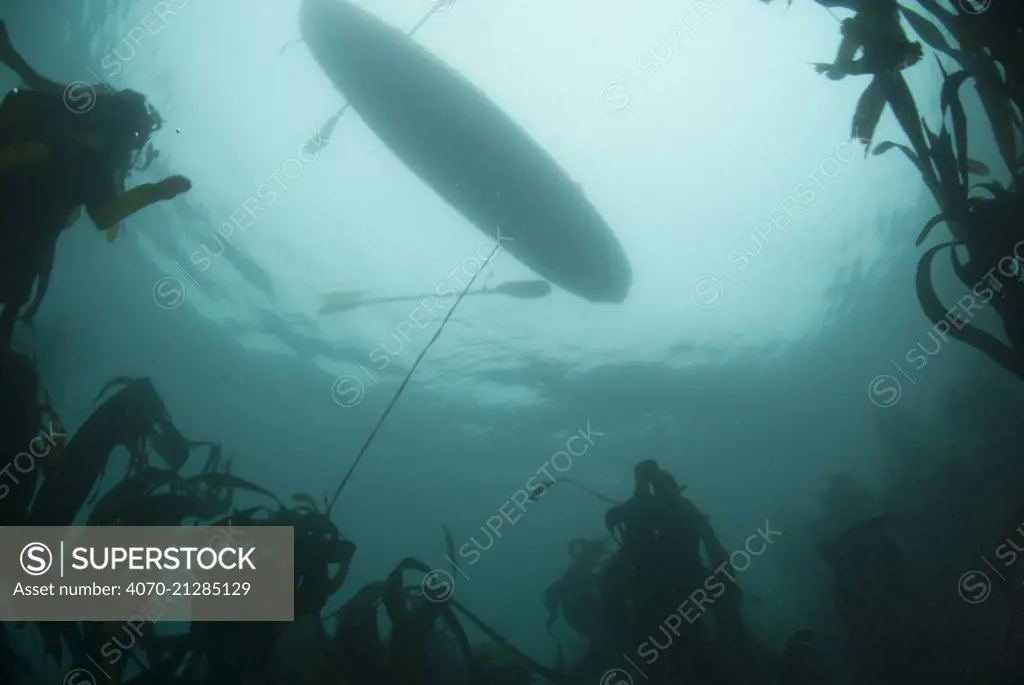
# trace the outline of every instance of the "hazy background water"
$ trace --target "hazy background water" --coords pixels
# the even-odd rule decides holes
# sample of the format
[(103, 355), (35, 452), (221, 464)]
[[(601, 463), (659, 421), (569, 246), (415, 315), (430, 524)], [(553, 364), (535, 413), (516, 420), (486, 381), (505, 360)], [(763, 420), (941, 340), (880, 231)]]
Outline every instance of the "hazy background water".
[[(828, 474), (842, 469), (877, 485), (883, 476), (879, 418), (897, 410), (929, 422), (954, 384), (971, 373), (1001, 381), (992, 365), (961, 345), (944, 343), (920, 370), (905, 360), (917, 343), (937, 349), (914, 297), (915, 236), (934, 209), (915, 170), (897, 153), (867, 160), (848, 143), (851, 116), (866, 79), (824, 80), (806, 63), (831, 60), (838, 41), (837, 21), (814, 3), (767, 7), (753, 0), (707, 1), (700, 17), (689, 0), (648, 7), (589, 0), (459, 3), (437, 12), (416, 39), (478, 85), (541, 143), (575, 179), (616, 232), (631, 259), (635, 286), (624, 305), (593, 305), (559, 291), (543, 301), (467, 297), (422, 364), (343, 497), (334, 519), (359, 546), (345, 595), (412, 555), (445, 569), (442, 523), (462, 545), (582, 427), (601, 434), (567, 474), (619, 500), (630, 495), (634, 462), (653, 457), (676, 474), (731, 548), (768, 519), (784, 533), (777, 545), (808, 547), (816, 541), (786, 534), (786, 522), (812, 506)], [(356, 288), (378, 296), (432, 292), (476, 253), (483, 237), (402, 166), (352, 112), (339, 124), (327, 150), (284, 181), (279, 198), (218, 257), (196, 262), (204, 246), (218, 252), (212, 233), (268, 182), (343, 102), (301, 43), (280, 49), (298, 36), (298, 1), (67, 1), (7, 8), (4, 15), (16, 47), (47, 76), (66, 82), (103, 80), (147, 93), (167, 122), (154, 141), (161, 159), (133, 183), (181, 172), (195, 182), (190, 194), (139, 214), (113, 247), (84, 220), (62, 237), (52, 286), (32, 336), (22, 330), (18, 345), (37, 349), (45, 382), (70, 428), (82, 423), (101, 384), (115, 375), (150, 375), (186, 436), (221, 441), (239, 473), (280, 493), (331, 493), (439, 321), (414, 330), (382, 372), (369, 355), (410, 317), (411, 304), (383, 305), (323, 318), (316, 313), (325, 292)], [(515, 641), (549, 660), (541, 593), (565, 569), (570, 538), (602, 535), (603, 506), (584, 493), (566, 486), (531, 508), (457, 583), (456, 594)], [(800, 627), (816, 597), (785, 578), (777, 561), (767, 554), (741, 580), (776, 610), (762, 610), (760, 622), (783, 632)], [(930, 58), (907, 73), (923, 113), (938, 113), (938, 69)], [(410, 29), (430, 7), (419, 0), (359, 3), (399, 28)], [(756, 236), (803, 182), (816, 193), (784, 228)], [(479, 281), (531, 278), (529, 270), (502, 253)], [(871, 397), (869, 383), (883, 373), (902, 383), (895, 409), (889, 387)], [(971, 156), (991, 159), (988, 133), (978, 132)], [(887, 112), (878, 139), (902, 137)], [(950, 303), (965, 290), (947, 279), (940, 291)], [(349, 404), (354, 378), (366, 392), (354, 407)], [(935, 440), (958, 440), (936, 424)]]

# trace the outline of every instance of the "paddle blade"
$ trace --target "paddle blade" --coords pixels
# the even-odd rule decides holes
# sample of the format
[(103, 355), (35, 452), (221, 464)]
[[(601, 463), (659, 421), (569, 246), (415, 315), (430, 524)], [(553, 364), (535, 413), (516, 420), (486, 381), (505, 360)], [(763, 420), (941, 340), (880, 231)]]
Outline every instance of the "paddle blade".
[(512, 281), (501, 284), (492, 290), (493, 293), (506, 295), (522, 299), (535, 299), (543, 297), (551, 293), (551, 285), (547, 281), (539, 280), (532, 280), (530, 281)]
[(366, 302), (361, 291), (337, 291), (326, 295), (319, 311), (320, 314), (325, 314), (351, 310), (357, 308)]

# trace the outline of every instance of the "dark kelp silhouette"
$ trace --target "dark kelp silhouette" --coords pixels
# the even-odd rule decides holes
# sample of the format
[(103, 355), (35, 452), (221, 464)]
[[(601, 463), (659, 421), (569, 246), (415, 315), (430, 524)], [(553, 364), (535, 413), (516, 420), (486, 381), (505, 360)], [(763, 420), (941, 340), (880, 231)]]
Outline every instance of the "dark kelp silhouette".
[[(93, 525), (202, 525), (221, 532), (237, 526), (281, 525), (295, 528), (295, 624), (195, 622), (158, 631), (149, 618), (130, 629), (119, 623), (63, 622), (4, 627), (0, 634), (3, 682), (22, 684), (38, 679), (17, 646), (25, 643), (22, 631), (35, 631), (47, 658), (63, 668), (83, 668), (113, 640), (126, 645), (124, 657), (106, 669), (113, 685), (277, 684), (524, 685), (542, 680), (560, 685), (577, 685), (619, 666), (620, 655), (644, 645), (662, 645), (646, 674), (651, 683), (819, 685), (830, 677), (815, 633), (798, 630), (775, 655), (747, 634), (739, 609), (744, 598), (731, 557), (704, 514), (683, 494), (686, 488), (653, 460), (636, 464), (633, 496), (622, 504), (576, 483), (596, 500), (612, 505), (604, 520), (618, 547), (608, 549), (608, 541), (578, 539), (569, 544), (571, 566), (544, 594), (549, 629), (560, 614), (589, 647), (571, 667), (559, 648), (554, 669), (523, 654), (452, 595), (452, 586), (426, 582), (433, 571), (417, 559), (404, 558), (384, 580), (368, 583), (327, 616), (324, 610), (342, 589), (357, 550), (312, 496), (300, 492), (285, 501), (259, 485), (235, 476), (219, 445), (211, 443), (204, 460), (190, 448), (200, 444), (181, 439), (151, 383), (117, 382), (120, 391), (95, 410), (104, 420), (87, 420), (59, 459), (86, 454), (77, 444), (94, 444), (104, 456), (82, 473), (96, 481), (114, 445), (136, 447), (131, 467), (92, 504), (86, 500), (91, 481), (76, 489), (77, 510), (46, 514), (51, 498), (3, 500), (4, 520), (84, 520)], [(881, 534), (889, 520), (869, 521), (848, 528), (823, 548), (836, 580), (835, 600), (864, 677), (885, 684), (903, 682), (893, 676), (922, 679), (931, 670), (924, 648), (931, 644), (906, 600), (911, 592), (901, 549)], [(33, 365), (26, 357), (9, 356), (4, 362), (2, 418), (11, 435), (31, 438), (46, 416)], [(1003, 671), (1014, 674), (1020, 611), (1008, 622)], [(669, 625), (665, 620), (699, 592), (708, 594), (687, 611), (699, 613)], [(41, 494), (65, 474), (47, 465), (35, 478)], [(265, 504), (231, 510), (236, 495), (262, 498)], [(141, 401), (142, 414), (124, 411), (120, 393)], [(155, 421), (163, 427), (159, 439), (138, 439)], [(453, 535), (443, 528), (448, 560), (456, 558)], [(108, 426), (104, 440), (80, 440), (98, 429), (87, 426)], [(490, 642), (473, 646), (469, 630), (478, 629)], [(155, 464), (149, 452), (158, 452), (180, 456)], [(879, 633), (874, 612), (884, 612), (888, 627)], [(9, 506), (13, 501), (26, 509), (20, 515)], [(906, 631), (922, 631), (909, 640)]]
[(778, 678), (780, 684), (789, 685), (816, 685), (827, 681), (829, 675), (824, 662), (818, 636), (813, 630), (799, 630), (787, 640), (781, 657)]
[(32, 670), (27, 660), (18, 653), (11, 645), (11, 637), (5, 624), (0, 623), (0, 682), (8, 683), (29, 682), (32, 677)]
[(899, 522), (891, 516), (882, 515), (859, 522), (831, 539), (822, 541), (818, 549), (834, 574), (834, 603), (844, 628), (847, 643), (861, 669), (855, 682), (919, 682), (931, 669), (927, 646), (923, 607), (919, 602), (913, 579), (912, 563), (893, 531)]
[(63, 450), (60, 460), (43, 462), (45, 477), (33, 504), (31, 522), (35, 525), (71, 525), (103, 474), (113, 451), (120, 445), (129, 451), (130, 459), (128, 471), (130, 477), (149, 467), (149, 446), (157, 451), (171, 470), (177, 472), (188, 458), (192, 447), (210, 444), (187, 441), (175, 427), (161, 399), (148, 378), (117, 378), (106, 385), (97, 397), (97, 401), (115, 386), (122, 386), (117, 392), (92, 413)]
[(228, 513), (234, 493), (239, 490), (253, 492), (277, 500), (272, 493), (254, 484), (225, 472), (208, 473), (184, 479), (172, 470), (151, 468), (126, 477), (107, 492), (96, 504), (89, 517), (87, 526), (166, 526), (181, 525), (190, 518), (209, 520)]
[[(851, 7), (856, 10), (856, 16), (841, 23), (842, 40), (833, 64), (819, 63), (814, 65), (817, 71), (836, 81), (852, 75), (873, 75), (873, 79), (859, 100), (852, 124), (852, 138), (869, 146), (887, 101), (898, 114), (905, 103), (906, 84), (900, 72), (921, 60), (923, 46), (908, 39), (900, 24), (899, 3), (894, 0), (861, 0)], [(857, 58), (857, 51), (863, 51), (863, 57)]]
[(550, 615), (545, 628), (556, 641), (556, 662), (559, 667), (563, 666), (564, 658), (562, 645), (552, 630), (561, 612), (566, 622), (577, 634), (588, 642), (592, 650), (598, 650), (610, 646), (611, 628), (607, 622), (601, 599), (602, 576), (608, 555), (604, 540), (575, 539), (569, 545), (570, 566), (562, 577), (550, 585), (545, 592), (543, 602)]
[[(116, 685), (244, 683), (306, 682), (329, 683), (340, 677), (359, 682), (435, 685), (448, 682), (432, 674), (451, 671), (445, 661), (458, 660), (468, 683), (527, 683), (535, 673), (561, 685), (575, 682), (559, 670), (546, 668), (517, 650), (466, 608), (448, 598), (424, 594), (422, 584), (407, 588), (402, 582), (406, 572), (428, 573), (427, 565), (406, 558), (384, 582), (368, 584), (336, 613), (337, 631), (328, 636), (321, 613), (345, 583), (356, 549), (309, 494), (295, 494), (287, 506), (269, 490), (231, 474), (232, 461), (224, 459), (220, 445), (184, 439), (149, 379), (118, 378), (107, 385), (96, 400), (115, 390), (92, 414), (53, 460), (27, 471), (1, 504), (4, 523), (22, 522), (67, 525), (83, 516), (88, 525), (203, 525), (218, 531), (244, 526), (291, 526), (294, 530), (295, 617), (308, 632), (297, 638), (290, 623), (190, 622), (184, 632), (157, 632), (151, 616), (128, 629), (123, 623), (39, 622), (0, 630), (3, 683), (32, 682), (31, 665), (15, 648), (20, 630), (36, 630), (46, 658), (65, 668), (89, 668), (88, 659), (116, 640), (120, 646), (130, 639), (125, 657), (107, 666), (109, 680)], [(13, 451), (38, 436), (49, 411), (48, 400), (41, 401), (35, 364), (26, 357), (6, 350), (0, 380), (4, 448)], [(131, 459), (123, 477), (93, 501), (88, 499), (118, 445), (127, 448)], [(481, 651), (480, 665), (455, 610), (491, 638), (496, 646)], [(266, 499), (269, 504), (231, 510), (235, 494), (244, 492)], [(299, 640), (308, 658), (297, 663), (282, 646)], [(455, 640), (457, 654), (451, 655), (436, 646), (446, 635)], [(376, 614), (383, 607), (390, 628), (384, 638)], [(194, 447), (209, 447), (205, 461), (195, 464)], [(450, 558), (455, 555), (450, 533), (445, 531)], [(161, 455), (162, 466), (152, 464), (151, 453)]]
[[(472, 612), (451, 597), (451, 586), (429, 587), (425, 581), (409, 587), (402, 585), (406, 571), (418, 571), (420, 579), (433, 573), (428, 565), (409, 557), (401, 562), (385, 581), (367, 584), (337, 612), (334, 645), (353, 682), (426, 684), (440, 681), (432, 679), (438, 665), (430, 650), (438, 622), (451, 634), (458, 648), (467, 683), (482, 685), (497, 682), (500, 675), (535, 673), (558, 685), (574, 685), (576, 681), (561, 671), (543, 666), (515, 648)], [(455, 610), (495, 642), (499, 650), (486, 650), (487, 658), (479, 664)], [(392, 630), (387, 641), (381, 639), (379, 615), (382, 608)]]
[[(926, 225), (917, 240), (920, 246), (936, 226), (946, 223), (954, 240), (929, 248), (919, 262), (915, 284), (922, 308), (937, 330), (973, 347), (1019, 378), (1024, 379), (1024, 205), (1021, 194), (1021, 179), (1024, 163), (1016, 145), (1015, 130), (1024, 131), (1024, 14), (1019, 3), (986, 2), (983, 6), (971, 6), (967, 0), (950, 9), (933, 0), (916, 0), (955, 39), (952, 44), (928, 16), (891, 0), (817, 0), (820, 5), (855, 10), (856, 16), (843, 22), (843, 39), (834, 64), (816, 64), (819, 71), (836, 80), (850, 74), (875, 74), (855, 111), (852, 134), (870, 147), (881, 116), (888, 102), (910, 145), (886, 141), (873, 148), (876, 156), (897, 148), (917, 168), (940, 210)], [(962, 69), (948, 73), (942, 62), (941, 122), (936, 133), (923, 119), (901, 71), (920, 60), (921, 46), (908, 40), (900, 24), (901, 15), (930, 49), (955, 61)], [(992, 180), (972, 187), (970, 176), (989, 176), (989, 168), (969, 156), (967, 112), (960, 99), (960, 88), (972, 79), (1012, 182), (1006, 187)], [(932, 265), (937, 254), (949, 248), (952, 270), (968, 290), (966, 309), (961, 297), (956, 314), (942, 304), (932, 285)], [(1007, 342), (963, 319), (989, 303), (1002, 320)], [(863, 50), (863, 57), (854, 60), (857, 49)]]
[[(1014, 677), (1024, 673), (1024, 563), (1011, 570), (1009, 577), (1000, 579), (997, 583), (999, 591), (1005, 598), (1009, 612), (1000, 657), (996, 667), (997, 676), (1000, 682), (1012, 683)], [(1004, 539), (1024, 535), (1024, 503), (1018, 509), (1008, 529), (1010, 533)]]
[[(645, 679), (657, 685), (682, 682), (713, 683), (777, 682), (781, 685), (810, 685), (823, 669), (821, 656), (805, 631), (796, 634), (784, 654), (772, 654), (748, 634), (738, 611), (742, 597), (730, 557), (704, 514), (682, 494), (686, 488), (652, 459), (636, 464), (634, 494), (622, 504), (601, 495), (597, 499), (614, 504), (605, 515), (606, 526), (619, 548), (609, 550), (607, 541), (578, 538), (569, 544), (570, 566), (561, 578), (549, 586), (542, 597), (549, 614), (547, 629), (551, 634), (559, 616), (589, 645), (577, 670), (588, 677), (623, 670), (622, 655), (634, 654)], [(565, 655), (556, 636), (556, 660), (564, 668)], [(722, 582), (716, 586), (716, 574), (721, 574)], [(703, 621), (703, 612), (711, 615)]]
[(1012, 168), (1017, 158), (1017, 149), (1014, 136), (1014, 127), (1020, 127), (1020, 111), (1024, 106), (1024, 49), (1021, 45), (1019, 35), (1021, 28), (1019, 6), (1015, 13), (1009, 10), (1014, 3), (994, 3), (983, 13), (967, 13), (962, 4), (958, 7), (958, 12), (946, 9), (933, 0), (918, 0), (919, 4), (938, 20), (955, 39), (956, 46), (950, 44), (936, 26), (923, 16), (906, 7), (902, 8), (904, 17), (926, 44), (937, 52), (949, 56), (977, 78), (977, 93), (991, 125), (1001, 156), (1008, 167)]
[[(701, 552), (702, 544), (711, 565), (728, 572), (732, 565), (704, 515), (686, 499), (674, 477), (650, 459), (636, 464), (634, 495), (628, 502), (608, 510), (605, 519), (606, 527), (621, 544), (608, 563), (603, 592), (608, 614), (614, 624), (628, 627), (619, 637), (622, 649), (635, 649), (635, 645), (658, 635), (666, 614), (665, 598), (677, 598), (677, 605), (714, 575), (703, 563)], [(721, 585), (721, 593), (711, 606), (715, 621), (687, 620), (676, 628), (680, 633), (678, 649), (668, 650), (651, 666), (658, 678), (713, 678), (716, 671), (720, 677), (728, 666), (720, 657), (727, 644), (748, 660), (749, 676), (762, 666), (738, 613), (742, 595), (736, 582)]]
[[(924, 121), (920, 125), (928, 141), (917, 153), (901, 148), (905, 155), (919, 167), (941, 211), (923, 226), (916, 243), (922, 245), (938, 225), (946, 223), (954, 239), (928, 249), (919, 262), (916, 280), (918, 297), (925, 314), (936, 326), (953, 337), (974, 347), (1019, 378), (1024, 379), (1024, 261), (1024, 200), (1020, 193), (1024, 164), (1014, 165), (1011, 186), (1005, 187), (994, 181), (970, 186), (970, 173), (979, 166), (968, 157), (967, 117), (958, 95), (959, 87), (974, 75), (964, 70), (945, 76), (941, 99), (943, 115), (948, 113), (953, 124), (952, 134), (943, 121), (938, 133), (933, 133)], [(949, 248), (952, 270), (968, 290), (966, 308), (958, 301), (958, 310), (946, 308), (939, 300), (932, 283), (932, 265), (937, 253)], [(979, 302), (991, 305), (1001, 319), (1009, 345), (971, 323), (971, 309)], [(890, 143), (879, 145), (874, 154), (881, 154), (897, 145)], [(971, 194), (977, 187), (991, 196), (985, 197)], [(957, 247), (966, 251), (966, 259), (958, 255)]]
[(7, 525), (25, 525), (29, 505), (37, 488), (41, 474), (40, 465), (44, 459), (56, 459), (60, 456), (52, 451), (41, 459), (26, 460), (22, 455), (33, 457), (28, 451), (34, 439), (57, 430), (47, 425), (46, 418), (47, 410), (41, 399), (38, 371), (35, 362), (6, 348), (0, 348), (0, 429), (0, 454), (11, 463), (5, 465), (10, 476), (0, 484), (0, 523)]

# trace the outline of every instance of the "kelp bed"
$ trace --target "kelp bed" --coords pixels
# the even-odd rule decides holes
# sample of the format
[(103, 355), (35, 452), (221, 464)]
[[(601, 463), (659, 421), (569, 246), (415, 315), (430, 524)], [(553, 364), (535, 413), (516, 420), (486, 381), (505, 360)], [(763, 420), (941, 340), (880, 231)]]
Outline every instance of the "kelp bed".
[[(146, 526), (205, 525), (215, 528), (268, 525), (295, 527), (295, 623), (193, 623), (176, 632), (157, 631), (151, 623), (118, 624), (79, 622), (44, 622), (2, 627), (0, 634), (1, 683), (37, 683), (37, 665), (23, 652), (26, 631), (37, 631), (46, 660), (69, 672), (90, 666), (86, 660), (116, 637), (120, 646), (131, 635), (127, 657), (108, 667), (110, 680), (138, 685), (157, 683), (414, 683), (519, 684), (540, 680), (567, 685), (581, 681), (562, 666), (546, 667), (516, 649), (469, 609), (450, 597), (430, 596), (421, 581), (432, 569), (418, 560), (405, 558), (384, 581), (367, 584), (330, 616), (321, 615), (329, 600), (342, 588), (356, 548), (307, 494), (297, 494), (287, 504), (263, 487), (234, 476), (217, 443), (189, 440), (180, 433), (148, 378), (114, 378), (97, 396), (99, 404), (81, 427), (67, 440), (56, 413), (42, 400), (35, 363), (23, 355), (8, 350), (0, 367), (4, 454), (15, 454), (40, 435), (53, 436), (51, 450), (30, 467), (19, 467), (16, 481), (0, 502), (2, 525), (99, 525)], [(700, 523), (681, 537), (659, 508), (667, 488), (682, 503), (680, 488), (651, 461), (638, 467), (635, 498), (609, 511), (607, 528), (622, 539), (621, 550), (606, 560), (602, 543), (575, 540), (570, 548), (573, 563), (565, 577), (553, 584), (544, 599), (554, 618), (562, 609), (571, 625), (584, 631), (606, 621), (579, 624), (580, 612), (613, 611), (623, 630), (604, 632), (589, 659), (591, 666), (606, 659), (599, 648), (632, 642), (665, 608), (647, 576), (672, 565), (660, 553), (677, 554), (677, 544), (698, 555), (702, 539), (717, 564), (726, 554), (702, 515), (686, 518)], [(695, 661), (691, 649), (678, 649), (666, 672), (722, 669), (725, 643), (752, 656), (749, 665), (783, 672), (782, 662), (755, 645), (738, 620), (738, 585), (715, 635), (698, 628), (703, 657)], [(100, 482), (119, 446), (130, 455), (122, 478), (99, 496)], [(240, 491), (266, 498), (267, 504), (239, 510), (231, 505)], [(489, 637), (490, 644), (471, 646), (464, 621)], [(651, 542), (655, 527), (674, 530), (669, 547)], [(675, 579), (660, 589), (675, 597), (682, 589)], [(588, 592), (592, 578), (603, 578), (598, 597)], [(697, 557), (688, 560), (690, 574), (704, 570)], [(451, 536), (446, 534), (448, 558), (455, 557)], [(187, 476), (182, 472), (195, 466), (199, 473)], [(581, 543), (591, 554), (574, 552)]]
[[(915, 166), (940, 211), (921, 230), (916, 243), (921, 247), (940, 223), (949, 227), (952, 239), (927, 248), (919, 263), (915, 284), (921, 306), (937, 330), (973, 347), (1019, 378), (1024, 379), (1024, 199), (1021, 194), (1024, 161), (1019, 140), (1024, 130), (1024, 3), (1002, 0), (960, 0), (947, 6), (936, 0), (915, 0), (903, 6), (894, 0), (816, 0), (820, 6), (853, 10), (856, 16), (841, 22), (842, 41), (834, 64), (816, 64), (818, 71), (835, 80), (854, 75), (872, 76), (858, 103), (850, 133), (877, 156), (897, 149)], [(928, 126), (902, 73), (923, 60), (922, 44), (910, 41), (901, 24), (901, 17), (934, 53), (943, 78), (938, 126)], [(990, 178), (993, 174), (988, 166), (970, 157), (967, 110), (961, 100), (962, 87), (972, 81), (997, 146), (1006, 181), (984, 180), (972, 183), (972, 178)], [(935, 293), (932, 264), (937, 256), (947, 250), (953, 271), (967, 290), (954, 307), (946, 308)], [(874, 131), (887, 105), (899, 123), (909, 143), (886, 141), (873, 146)], [(973, 311), (990, 304), (1002, 322), (1006, 341), (972, 323)]]
[[(3, 453), (14, 453), (40, 435), (51, 436), (52, 450), (31, 469), (18, 469), (18, 481), (0, 502), (3, 525), (206, 525), (217, 531), (237, 526), (282, 525), (295, 527), (295, 623), (203, 622), (156, 627), (157, 616), (126, 623), (44, 622), (0, 626), (0, 684), (40, 683), (42, 670), (81, 674), (93, 657), (116, 643), (120, 658), (104, 667), (109, 681), (133, 685), (266, 684), (522, 685), (528, 682), (630, 684), (636, 676), (622, 656), (655, 656), (638, 671), (650, 683), (811, 685), (815, 683), (1010, 683), (1023, 673), (1016, 641), (1021, 619), (1010, 619), (1002, 658), (978, 677), (961, 677), (927, 655), (928, 647), (943, 643), (941, 626), (929, 627), (922, 612), (906, 608), (913, 584), (904, 552), (890, 538), (888, 517), (864, 519), (822, 543), (820, 554), (833, 574), (835, 610), (844, 629), (848, 656), (840, 669), (823, 649), (818, 635), (810, 630), (797, 631), (774, 653), (749, 633), (740, 610), (747, 598), (738, 582), (735, 558), (672, 476), (651, 460), (635, 465), (633, 497), (621, 504), (566, 478), (610, 506), (604, 519), (609, 539), (570, 541), (568, 570), (540, 598), (550, 613), (548, 632), (560, 618), (588, 648), (568, 659), (556, 638), (555, 666), (545, 666), (515, 648), (467, 607), (423, 581), (433, 570), (416, 559), (404, 558), (386, 578), (357, 590), (339, 609), (325, 616), (325, 607), (344, 585), (356, 548), (309, 495), (297, 494), (286, 503), (265, 488), (234, 476), (217, 443), (188, 440), (177, 430), (153, 384), (146, 378), (115, 378), (100, 392), (96, 409), (68, 441), (57, 417), (42, 399), (34, 363), (22, 354), (6, 352), (1, 370)], [(99, 482), (119, 446), (130, 454), (123, 476), (99, 496)], [(849, 486), (837, 480), (826, 500), (855, 503)], [(233, 507), (234, 495), (243, 492), (266, 499), (266, 504), (240, 509)], [(683, 622), (683, 604), (690, 600), (702, 611), (697, 620)], [(999, 591), (1020, 605), (1019, 592), (1009, 583)], [(452, 537), (445, 528), (447, 558), (456, 557)], [(484, 644), (470, 644), (472, 628), (487, 637)], [(42, 652), (24, 649), (29, 637), (42, 645)], [(93, 682), (78, 677), (65, 685)]]
[[(355, 549), (308, 495), (297, 495), (286, 505), (268, 490), (231, 474), (231, 463), (222, 458), (219, 444), (187, 440), (176, 428), (153, 384), (146, 378), (118, 378), (110, 382), (96, 398), (103, 401), (68, 441), (58, 419), (42, 401), (34, 361), (8, 350), (0, 368), (3, 454), (18, 454), (38, 436), (56, 436), (45, 456), (19, 466), (14, 481), (0, 501), (0, 521), (4, 525), (170, 526), (200, 524), (216, 528), (267, 525), (295, 527), (295, 625), (316, 627), (301, 652), (318, 654), (296, 661), (307, 673), (290, 673), (274, 657), (276, 648), (293, 626), (279, 623), (193, 623), (183, 632), (167, 636), (144, 624), (132, 625), (134, 648), (112, 668), (111, 679), (126, 683), (397, 682), (432, 683), (426, 644), (438, 620), (456, 637), (470, 682), (478, 682), (480, 669), (453, 609), (459, 604), (428, 601), (402, 584), (406, 571), (426, 572), (430, 569), (413, 559), (404, 560), (384, 582), (365, 586), (335, 615), (336, 633), (329, 638), (320, 615), (329, 599), (343, 586)], [(4, 626), (0, 635), (0, 683), (37, 682), (30, 660), (19, 653), (17, 632), (37, 630), (47, 658), (66, 670), (89, 666), (85, 660), (116, 636), (123, 642), (122, 625), (76, 622)], [(118, 446), (126, 449), (130, 460), (122, 478), (101, 496), (91, 499)], [(231, 508), (235, 493), (243, 491), (264, 497), (268, 504), (241, 510)], [(392, 630), (387, 641), (380, 638), (377, 613), (383, 607)], [(197, 451), (206, 452), (197, 475), (181, 475), (197, 460)]]

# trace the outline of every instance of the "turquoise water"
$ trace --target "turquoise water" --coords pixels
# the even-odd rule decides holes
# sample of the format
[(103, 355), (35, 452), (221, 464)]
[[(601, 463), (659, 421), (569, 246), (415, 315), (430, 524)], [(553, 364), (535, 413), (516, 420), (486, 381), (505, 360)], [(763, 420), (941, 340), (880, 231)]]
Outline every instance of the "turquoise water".
[[(924, 426), (936, 444), (973, 439), (941, 421), (945, 399), (965, 380), (1003, 386), (1009, 381), (971, 349), (936, 337), (914, 297), (915, 236), (934, 209), (914, 169), (896, 154), (867, 159), (849, 140), (849, 121), (864, 81), (827, 82), (806, 64), (834, 54), (837, 22), (819, 6), (767, 7), (754, 1), (726, 0), (701, 17), (681, 2), (646, 8), (610, 3), (519, 1), (443, 6), (417, 34), (417, 40), (480, 87), (559, 161), (610, 224), (633, 264), (633, 289), (622, 305), (594, 305), (559, 290), (536, 302), (496, 297), (466, 298), (420, 365), (335, 509), (334, 521), (359, 547), (341, 600), (409, 555), (446, 569), (442, 524), (451, 528), (457, 548), (487, 546), (456, 580), (455, 593), (516, 644), (550, 662), (542, 593), (565, 569), (570, 538), (603, 536), (604, 504), (574, 487), (555, 489), (487, 544), (486, 524), (581, 431), (589, 436), (563, 473), (617, 500), (630, 496), (634, 463), (651, 457), (676, 475), (729, 547), (769, 521), (783, 533), (777, 547), (810, 548), (815, 542), (800, 531), (830, 474), (842, 470), (877, 488), (886, 484), (885, 426), (905, 420)], [(65, 82), (102, 80), (146, 93), (166, 122), (153, 141), (160, 158), (131, 184), (183, 173), (195, 183), (192, 192), (130, 218), (121, 239), (109, 246), (85, 219), (61, 237), (53, 281), (32, 333), (20, 329), (15, 346), (37, 351), (44, 384), (71, 430), (87, 417), (98, 389), (114, 375), (150, 376), (185, 436), (220, 441), (238, 473), (282, 495), (332, 493), (444, 314), (421, 315), (409, 303), (384, 304), (327, 316), (317, 314), (324, 294), (344, 288), (384, 296), (458, 290), (479, 270), (482, 235), (402, 165), (355, 114), (341, 119), (328, 147), (311, 158), (300, 148), (344, 102), (306, 51), (298, 38), (298, 2), (63, 2), (4, 11), (14, 44), (45, 76)], [(743, 589), (765, 600), (750, 612), (755, 628), (773, 640), (815, 621), (823, 589), (793, 575), (785, 554), (766, 554), (743, 578)], [(362, 5), (398, 28), (410, 29), (430, 7), (417, 0)], [(938, 69), (928, 60), (907, 74), (923, 112), (938, 109)], [(477, 283), (534, 278), (512, 255), (498, 254)], [(885, 115), (878, 139), (901, 138), (895, 120)], [(973, 156), (984, 159), (992, 141), (981, 139)], [(925, 353), (923, 366), (910, 361), (915, 348)], [(0, 86), (17, 85), (5, 71)]]

